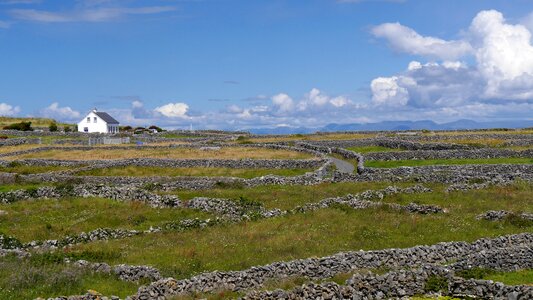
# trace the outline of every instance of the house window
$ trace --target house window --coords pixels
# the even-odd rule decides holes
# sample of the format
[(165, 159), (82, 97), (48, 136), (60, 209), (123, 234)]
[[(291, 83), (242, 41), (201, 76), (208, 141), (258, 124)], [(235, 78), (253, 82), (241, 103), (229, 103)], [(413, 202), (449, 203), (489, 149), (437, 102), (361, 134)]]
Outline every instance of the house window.
[(87, 117), (87, 123), (90, 123), (90, 117)]
[(97, 117), (94, 117), (94, 123), (97, 123)]
[(84, 132), (88, 132), (89, 131), (88, 127), (84, 127)]

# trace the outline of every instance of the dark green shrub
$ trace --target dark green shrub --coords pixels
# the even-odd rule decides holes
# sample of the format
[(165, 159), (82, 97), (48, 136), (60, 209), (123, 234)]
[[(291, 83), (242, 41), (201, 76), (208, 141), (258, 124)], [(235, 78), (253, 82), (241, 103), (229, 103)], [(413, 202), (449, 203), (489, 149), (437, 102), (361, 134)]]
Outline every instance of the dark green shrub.
[(505, 222), (519, 228), (525, 228), (532, 227), (533, 225), (533, 220), (529, 220), (521, 217), (521, 216), (517, 214), (512, 213), (507, 215), (504, 219)]
[(354, 209), (349, 206), (350, 205), (339, 203), (332, 203), (330, 206), (330, 208), (339, 210), (343, 212), (348, 213), (354, 212)]
[(31, 126), (32, 122), (22, 122), (18, 123), (14, 123), (4, 127), (4, 129), (9, 130), (28, 131), (33, 131), (33, 129)]
[(58, 127), (56, 123), (54, 122), (50, 124), (49, 127), (49, 131), (52, 132), (56, 132), (58, 131)]
[(262, 207), (262, 203), (257, 201), (251, 200), (245, 197), (241, 196), (239, 196), (237, 203), (246, 210), (257, 210), (261, 208)]
[(11, 249), (20, 248), (22, 247), (22, 243), (17, 239), (14, 237), (9, 236), (4, 234), (0, 232), (0, 248), (5, 249)]
[(149, 191), (153, 191), (157, 190), (161, 188), (161, 184), (159, 183), (145, 183), (147, 184), (143, 185), (142, 189)]
[(74, 185), (70, 182), (65, 182), (58, 184), (56, 187), (57, 191), (63, 196), (65, 196), (72, 195), (74, 190)]
[(26, 191), (29, 195), (32, 198), (36, 198), (38, 194), (38, 188), (36, 187), (30, 187), (26, 189)]
[(435, 292), (444, 291), (448, 289), (448, 281), (446, 277), (436, 275), (432, 275), (430, 276), (429, 276), (425, 284), (424, 290), (427, 292)]
[(225, 182), (219, 181), (215, 183), (216, 188), (225, 189), (242, 189), (244, 188), (244, 184), (241, 182), (237, 181)]
[(139, 215), (137, 216), (132, 216), (128, 217), (128, 220), (131, 225), (136, 226), (140, 225), (146, 221), (147, 221), (147, 218), (143, 215)]
[(65, 131), (63, 132), (71, 132), (72, 130), (73, 129), (69, 126), (64, 126), (63, 130)]
[(494, 272), (493, 270), (482, 268), (470, 268), (472, 269), (467, 269), (458, 271), (457, 270), (456, 275), (465, 279), (482, 279), (489, 275), (493, 274)]
[(11, 168), (15, 168), (23, 165), (21, 163), (16, 161), (11, 161), (13, 162), (8, 163), (8, 167)]

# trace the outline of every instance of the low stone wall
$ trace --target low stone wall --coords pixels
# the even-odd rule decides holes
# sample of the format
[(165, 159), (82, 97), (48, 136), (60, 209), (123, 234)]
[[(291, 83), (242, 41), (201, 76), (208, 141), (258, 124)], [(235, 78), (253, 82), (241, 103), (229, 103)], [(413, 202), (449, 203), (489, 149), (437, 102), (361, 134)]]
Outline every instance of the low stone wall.
[[(491, 299), (526, 299), (533, 294), (533, 287), (525, 285), (515, 286), (510, 286), (485, 280), (468, 280), (458, 277), (454, 277), (454, 272), (443, 267), (427, 265), (419, 269), (390, 272), (383, 275), (367, 274), (355, 274), (343, 285), (331, 282), (318, 284), (308, 283), (289, 291), (280, 290), (261, 292), (253, 292), (242, 298), (247, 300), (272, 299), (376, 299), (396, 299), (420, 295), (432, 294), (439, 292), (446, 296)], [(428, 285), (431, 279), (439, 278), (447, 286), (437, 287)]]
[(86, 160), (82, 161), (70, 160), (29, 159), (9, 161), (0, 160), (0, 167), (7, 167), (14, 164), (33, 166), (52, 166), (75, 167), (83, 167), (85, 168), (68, 171), (55, 172), (62, 174), (69, 174), (96, 169), (120, 167), (126, 166), (149, 167), (189, 168), (194, 168), (199, 167), (249, 169), (312, 169), (319, 168), (328, 162), (324, 159), (238, 159), (169, 159), (147, 158), (136, 158), (132, 159), (102, 160)]
[(528, 221), (533, 222), (533, 214), (529, 213), (515, 213), (502, 210), (496, 211), (492, 210), (484, 213), (478, 216), (477, 215), (477, 219), (480, 219), (492, 221), (499, 221), (504, 219), (508, 217), (514, 216)]
[(8, 139), (0, 139), (0, 147), (5, 146), (16, 146), (26, 144), (41, 144), (41, 139), (37, 138), (10, 138)]
[(120, 279), (124, 281), (137, 282), (142, 279), (147, 279), (153, 281), (161, 279), (162, 277), (160, 274), (159, 270), (149, 266), (134, 266), (122, 264), (112, 267), (106, 263), (93, 263), (83, 260), (79, 260), (75, 262), (74, 261), (74, 265), (81, 268), (86, 268), (94, 272), (110, 274), (113, 273)]
[(16, 190), (4, 192), (0, 192), (0, 203), (11, 203), (28, 199), (57, 198), (70, 196), (88, 198), (92, 197), (107, 198), (119, 201), (138, 201), (143, 202), (153, 207), (182, 207), (182, 203), (177, 196), (169, 195), (160, 195), (152, 193), (144, 189), (131, 186), (113, 186), (102, 184), (84, 184), (80, 185), (69, 185), (56, 187), (50, 186), (40, 187), (36, 189), (20, 190)]
[(483, 149), (467, 150), (444, 150), (438, 151), (430, 150), (410, 151), (388, 152), (380, 152), (366, 153), (363, 157), (367, 160), (380, 160), (384, 161), (403, 160), (414, 160), (437, 159), (477, 159), (500, 158), (533, 158), (533, 149), (521, 151), (503, 149), (481, 148)]
[(403, 140), (402, 138), (368, 138), (364, 139), (344, 140), (317, 141), (307, 142), (315, 145), (333, 148), (363, 147), (368, 146), (379, 146), (393, 149), (416, 150), (432, 150), (436, 151), (441, 150), (464, 149), (470, 149), (470, 147), (465, 145), (448, 143), (421, 143)]
[(500, 182), (509, 182), (517, 179), (521, 179), (529, 181), (533, 180), (533, 165), (505, 164), (488, 165), (460, 165), (438, 166), (405, 167), (393, 168), (365, 168), (363, 173), (358, 175), (335, 172), (331, 180), (337, 182), (385, 181), (396, 182), (403, 181), (434, 182), (450, 184), (465, 184), (474, 179), (478, 179), (484, 181), (498, 180)]
[[(505, 236), (493, 239), (481, 239), (473, 243), (457, 242), (440, 243), (432, 246), (419, 246), (403, 249), (391, 249), (372, 251), (363, 251), (340, 253), (329, 257), (302, 259), (286, 262), (279, 262), (268, 265), (255, 267), (241, 271), (204, 273), (189, 279), (177, 280), (170, 278), (157, 281), (147, 286), (140, 288), (137, 294), (128, 298), (133, 300), (172, 296), (197, 292), (211, 292), (217, 290), (224, 290), (237, 291), (258, 288), (266, 281), (272, 279), (281, 279), (291, 277), (306, 277), (312, 279), (319, 279), (330, 278), (337, 274), (353, 272), (354, 270), (384, 268), (398, 269), (406, 267), (411, 268), (428, 264), (443, 264), (449, 261), (458, 260), (483, 251), (500, 249), (504, 251), (519, 248), (530, 247), (533, 243), (533, 234), (526, 233), (515, 235)], [(517, 259), (517, 265), (524, 262)], [(530, 261), (530, 257), (526, 257), (525, 262)]]

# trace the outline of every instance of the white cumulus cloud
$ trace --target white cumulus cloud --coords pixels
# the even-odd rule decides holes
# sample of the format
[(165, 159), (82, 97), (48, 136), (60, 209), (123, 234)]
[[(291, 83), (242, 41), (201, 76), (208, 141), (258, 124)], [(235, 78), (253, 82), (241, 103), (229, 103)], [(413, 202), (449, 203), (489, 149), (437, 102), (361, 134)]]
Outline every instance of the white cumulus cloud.
[(282, 93), (275, 95), (271, 98), (272, 102), (273, 105), (277, 108), (279, 112), (283, 113), (292, 111), (294, 108), (294, 102), (292, 98), (286, 94), (285, 93)]
[(16, 106), (13, 106), (6, 103), (0, 103), (0, 116), (12, 116), (20, 112), (20, 107)]
[(154, 111), (166, 117), (173, 118), (188, 118), (187, 113), (189, 109), (188, 105), (184, 103), (168, 103), (168, 104), (155, 108)]
[(407, 89), (404, 85), (412, 85), (416, 84), (411, 78), (407, 77), (400, 77), (395, 76), (391, 77), (379, 77), (371, 81), (371, 88), (373, 95), (372, 99), (373, 103), (377, 105), (396, 106), (401, 106), (406, 105), (409, 99), (409, 93)]
[(81, 116), (80, 112), (77, 111), (68, 106), (64, 107), (60, 107), (58, 102), (54, 102), (40, 111), (40, 115), (44, 117), (52, 118), (62, 120), (76, 120)]
[[(460, 106), (467, 107), (467, 103), (494, 101), (533, 101), (533, 46), (531, 42), (531, 33), (526, 26), (519, 24), (508, 24), (500, 12), (493, 10), (479, 12), (473, 19), (469, 28), (464, 31), (463, 40), (452, 41), (422, 36), (415, 31), (396, 23), (388, 23), (377, 26), (373, 30), (374, 35), (387, 38), (394, 49), (417, 55), (423, 58), (432, 57), (438, 61), (431, 60), (427, 62), (411, 61), (406, 70), (390, 77), (378, 77), (371, 82), (372, 102), (377, 105), (425, 107), (445, 107)], [(470, 66), (463, 62), (462, 58), (473, 58), (474, 64)]]
[(507, 24), (503, 16), (500, 12), (493, 10), (480, 12), (474, 19), (470, 28), (471, 33), (479, 44), (476, 50), (476, 58), (479, 71), (486, 80), (486, 84), (485, 97), (490, 98), (504, 97), (514, 99), (529, 99), (533, 98), (533, 90), (526, 92), (521, 91), (517, 93), (512, 92), (516, 89), (520, 90), (521, 86), (527, 89), (533, 88), (533, 47), (531, 44), (531, 33), (525, 26)]
[(456, 59), (472, 52), (472, 47), (467, 41), (459, 40), (446, 41), (442, 39), (429, 36), (422, 36), (414, 30), (399, 23), (385, 23), (372, 28), (371, 33), (377, 37), (386, 39), (393, 48), (398, 51), (416, 55), (426, 56), (435, 58), (452, 60)]

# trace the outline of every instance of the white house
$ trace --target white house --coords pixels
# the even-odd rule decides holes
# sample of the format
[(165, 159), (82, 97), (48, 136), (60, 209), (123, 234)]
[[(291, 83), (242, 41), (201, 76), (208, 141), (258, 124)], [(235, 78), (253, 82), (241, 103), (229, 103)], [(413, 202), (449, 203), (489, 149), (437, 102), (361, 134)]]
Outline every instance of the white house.
[(107, 113), (105, 112), (100, 112), (95, 109), (87, 114), (87, 116), (78, 123), (78, 132), (95, 133), (119, 133), (119, 122)]

